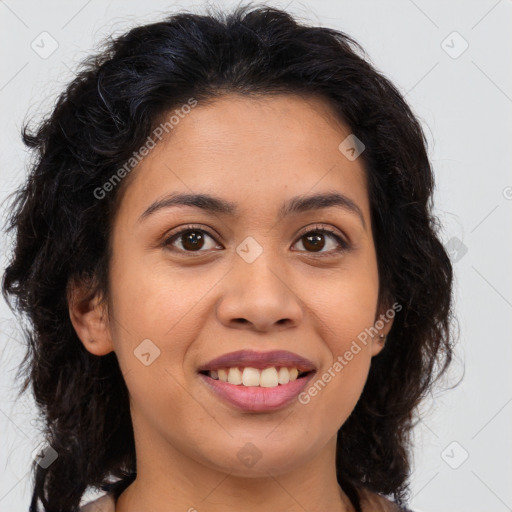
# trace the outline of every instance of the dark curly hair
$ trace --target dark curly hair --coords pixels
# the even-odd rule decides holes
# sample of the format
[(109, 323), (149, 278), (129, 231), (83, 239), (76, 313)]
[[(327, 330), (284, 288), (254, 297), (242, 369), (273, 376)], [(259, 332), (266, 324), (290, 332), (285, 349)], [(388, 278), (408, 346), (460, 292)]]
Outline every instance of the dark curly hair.
[(111, 221), (131, 175), (100, 200), (94, 194), (142, 145), (164, 114), (193, 96), (200, 104), (230, 93), (245, 95), (297, 94), (321, 96), (367, 148), (361, 156), (365, 166), (380, 281), (379, 300), (386, 305), (396, 301), (403, 307), (396, 315), (385, 349), (373, 360), (365, 387), (353, 412), (338, 432), (336, 463), (338, 482), (359, 512), (363, 488), (392, 497), (403, 505), (409, 490), (411, 436), (418, 405), (447, 368), (453, 356), (452, 309), (452, 265), (438, 237), (439, 224), (432, 212), (433, 174), (427, 154), (427, 142), (419, 122), (395, 86), (370, 64), (358, 42), (339, 30), (302, 24), (282, 10), (265, 6), (244, 5), (229, 13), (215, 12), (202, 15), (182, 12), (148, 25), (135, 27), (120, 37), (108, 39), (99, 53), (83, 60), (79, 73), (62, 93), (52, 111), (33, 131), (24, 123), (22, 137), (34, 156), (27, 181), (15, 192), (5, 230), (16, 233), (14, 250), (3, 278), (2, 293), (14, 311), (28, 317), (27, 350), (19, 374), (24, 376), (22, 393), (30, 386), (45, 422), (44, 435), (59, 457), (48, 467), (33, 463), (34, 483), (30, 512), (38, 512), (39, 500), (47, 512), (76, 511), (87, 488), (113, 490), (117, 497), (137, 476), (128, 392), (114, 351), (100, 358), (86, 351), (69, 320), (67, 290), (70, 281), (76, 279), (90, 285), (90, 294), (108, 298), (109, 243)]

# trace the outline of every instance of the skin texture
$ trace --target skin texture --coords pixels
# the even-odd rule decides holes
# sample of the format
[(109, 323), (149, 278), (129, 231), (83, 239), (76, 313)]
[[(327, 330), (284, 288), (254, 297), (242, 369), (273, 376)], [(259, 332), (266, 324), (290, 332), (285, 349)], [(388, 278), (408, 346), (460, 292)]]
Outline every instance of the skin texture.
[[(366, 182), (361, 158), (350, 162), (337, 147), (351, 132), (335, 118), (322, 99), (286, 95), (249, 98), (230, 94), (208, 105), (198, 104), (132, 172), (113, 223), (108, 309), (98, 300), (80, 301), (80, 288), (76, 287), (69, 315), (86, 349), (99, 356), (115, 350), (129, 390), (137, 456), (137, 480), (118, 498), (116, 512), (205, 510), (216, 512), (228, 510), (343, 511), (354, 510), (336, 482), (335, 461), (336, 434), (357, 403), (364, 386), (372, 360), (383, 348), (376, 336), (305, 406), (297, 401), (278, 411), (248, 414), (222, 401), (203, 384), (196, 367), (220, 355), (242, 349), (292, 351), (313, 361), (321, 376), (388, 307), (377, 305), (379, 283)], [(187, 207), (161, 209), (139, 221), (140, 216), (151, 204), (172, 192), (211, 194), (235, 203), (241, 212), (234, 217)], [(366, 228), (358, 216), (337, 206), (276, 218), (282, 203), (292, 197), (335, 191), (347, 196), (360, 207)], [(182, 236), (165, 246), (167, 238), (191, 225), (207, 232), (201, 250), (185, 252)], [(350, 246), (338, 253), (339, 243), (330, 234), (321, 235), (325, 245), (319, 254), (304, 238), (317, 228), (330, 228)], [(246, 263), (235, 250), (250, 235), (264, 250), (253, 263)], [(133, 353), (144, 339), (151, 339), (161, 354), (147, 367)], [(251, 468), (243, 464), (236, 454), (250, 441), (262, 456)], [(380, 332), (387, 335), (392, 324), (390, 320)]]

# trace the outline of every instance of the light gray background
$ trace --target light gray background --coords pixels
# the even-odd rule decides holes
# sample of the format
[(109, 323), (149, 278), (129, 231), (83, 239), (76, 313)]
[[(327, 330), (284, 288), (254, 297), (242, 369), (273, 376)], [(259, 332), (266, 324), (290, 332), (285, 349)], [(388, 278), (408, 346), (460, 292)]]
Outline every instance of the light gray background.
[[(512, 510), (512, 389), (511, 374), (512, 246), (511, 227), (512, 195), (511, 155), (512, 125), (512, 63), (511, 24), (512, 4), (511, 0), (451, 1), (402, 0), (324, 1), (271, 1), (266, 4), (284, 8), (308, 21), (344, 30), (362, 44), (374, 65), (393, 81), (404, 94), (425, 127), (437, 181), (436, 212), (444, 225), (443, 240), (452, 249), (456, 276), (456, 307), (460, 330), (456, 359), (444, 386), (457, 381), (465, 372), (463, 382), (453, 391), (438, 390), (423, 408), (425, 416), (416, 428), (411, 506), (418, 512), (503, 512)], [(10, 0), (0, 1), (1, 72), (0, 77), (1, 126), (0, 185), (1, 209), (5, 208), (5, 197), (23, 179), (28, 159), (18, 132), (27, 115), (37, 118), (48, 111), (67, 82), (72, 79), (76, 65), (108, 34), (119, 34), (136, 24), (158, 20), (163, 15), (184, 8), (201, 12), (202, 2), (72, 0), (67, 2), (26, 0), (22, 3)], [(29, 397), (15, 401), (14, 374), (23, 354), (20, 331), (3, 300), (0, 304), (0, 449), (0, 511), (27, 511), (31, 487), (29, 472), (32, 452), (39, 443), (35, 408)], [(3, 269), (10, 241), (1, 238), (0, 256)], [(49, 56), (37, 54), (51, 49), (52, 40), (41, 32), (48, 32), (59, 47)], [(235, 2), (215, 2), (229, 7)], [(460, 55), (466, 40), (469, 47)]]

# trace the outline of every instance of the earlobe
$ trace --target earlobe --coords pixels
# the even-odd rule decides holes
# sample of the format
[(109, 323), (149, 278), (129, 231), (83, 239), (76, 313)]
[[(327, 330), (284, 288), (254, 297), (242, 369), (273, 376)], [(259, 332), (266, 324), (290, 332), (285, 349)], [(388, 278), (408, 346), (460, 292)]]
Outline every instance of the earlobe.
[(391, 308), (388, 308), (385, 312), (380, 314), (376, 320), (374, 326), (379, 331), (378, 335), (374, 339), (372, 346), (372, 356), (378, 355), (384, 348), (387, 340), (388, 335), (392, 327), (394, 319), (394, 308), (393, 311), (393, 315), (389, 314)]
[(106, 355), (114, 350), (109, 327), (107, 309), (104, 303), (98, 299), (97, 295), (92, 296), (87, 296), (82, 287), (75, 282), (68, 289), (68, 307), (71, 322), (79, 338), (86, 349), (91, 353), (98, 356)]
[(386, 343), (387, 335), (381, 333), (374, 341), (372, 344), (372, 356), (378, 355), (384, 348)]

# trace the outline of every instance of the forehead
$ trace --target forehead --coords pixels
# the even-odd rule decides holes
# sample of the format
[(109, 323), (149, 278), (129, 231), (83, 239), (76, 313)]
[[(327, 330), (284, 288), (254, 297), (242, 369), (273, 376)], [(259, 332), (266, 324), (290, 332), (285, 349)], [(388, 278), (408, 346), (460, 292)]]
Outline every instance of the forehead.
[(135, 169), (123, 203), (128, 201), (131, 211), (141, 213), (149, 203), (171, 192), (186, 193), (214, 193), (231, 201), (242, 202), (241, 207), (271, 209), (282, 205), (284, 196), (296, 196), (336, 190), (348, 196), (359, 205), (366, 218), (368, 211), (368, 204), (364, 165), (361, 158), (350, 160), (338, 147), (351, 134), (350, 129), (339, 120), (325, 100), (315, 96), (281, 95), (252, 97), (230, 94), (204, 104), (199, 103), (188, 113), (180, 117), (179, 121)]
[(190, 151), (200, 151), (208, 145), (209, 149), (231, 153), (233, 149), (237, 150), (250, 149), (254, 152), (258, 149), (270, 151), (274, 157), (285, 156), (289, 159), (291, 150), (297, 152), (301, 155), (314, 153), (313, 146), (317, 146), (319, 151), (323, 150), (341, 137), (350, 134), (350, 129), (341, 122), (325, 100), (317, 96), (309, 96), (286, 94), (247, 96), (236, 94), (229, 94), (204, 104), (200, 103), (188, 114), (183, 117), (167, 139), (174, 142), (175, 149), (186, 145)]

